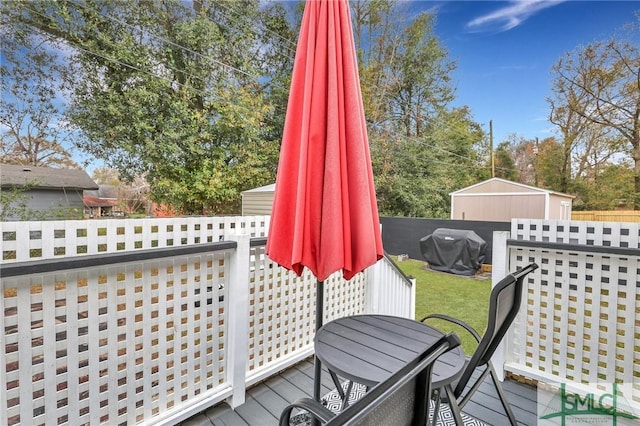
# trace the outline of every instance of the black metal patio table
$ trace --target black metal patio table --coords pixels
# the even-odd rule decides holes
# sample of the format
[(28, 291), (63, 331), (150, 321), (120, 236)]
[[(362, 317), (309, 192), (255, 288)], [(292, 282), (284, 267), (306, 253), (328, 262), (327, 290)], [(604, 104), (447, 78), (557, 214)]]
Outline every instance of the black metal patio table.
[[(314, 340), (316, 356), (328, 369), (345, 406), (348, 404), (348, 396), (354, 382), (370, 387), (386, 379), (444, 335), (441, 331), (420, 322), (405, 318), (383, 315), (357, 315), (336, 319), (322, 326), (317, 332)], [(462, 372), (465, 362), (465, 355), (460, 346), (440, 356), (434, 365), (432, 373), (432, 385), (434, 389), (441, 388), (457, 379)], [(346, 394), (342, 389), (337, 376), (343, 377), (350, 381)]]

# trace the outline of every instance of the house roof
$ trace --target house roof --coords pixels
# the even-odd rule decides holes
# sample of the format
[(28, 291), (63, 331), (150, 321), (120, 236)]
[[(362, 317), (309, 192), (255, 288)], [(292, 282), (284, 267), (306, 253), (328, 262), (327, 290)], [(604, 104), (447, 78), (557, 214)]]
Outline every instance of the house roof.
[(20, 187), (30, 185), (38, 189), (68, 189), (81, 190), (90, 189), (97, 190), (98, 186), (89, 176), (84, 170), (70, 169), (61, 169), (53, 168), (16, 165), (0, 164), (0, 187)]
[[(508, 194), (516, 192), (521, 193), (527, 193), (532, 195), (539, 194), (550, 194), (573, 199), (576, 196), (524, 184), (499, 178), (492, 178), (461, 189), (450, 193), (449, 195), (487, 195)], [(500, 190), (495, 190), (496, 184), (502, 188)], [(505, 191), (506, 187), (510, 190)]]
[(103, 199), (109, 199), (118, 200), (118, 188), (112, 185), (99, 185), (99, 190), (88, 190), (84, 192), (85, 196), (90, 196)]
[(117, 206), (117, 201), (112, 199), (105, 199), (93, 196), (87, 195), (83, 195), (83, 201), (84, 205), (88, 207), (113, 207)]

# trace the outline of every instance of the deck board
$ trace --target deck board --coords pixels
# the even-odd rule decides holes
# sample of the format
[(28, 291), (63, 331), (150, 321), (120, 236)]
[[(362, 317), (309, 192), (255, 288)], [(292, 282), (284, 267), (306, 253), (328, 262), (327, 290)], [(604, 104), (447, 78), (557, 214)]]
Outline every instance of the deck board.
[[(311, 397), (313, 393), (313, 360), (308, 359), (255, 386), (248, 390), (245, 404), (233, 410), (225, 403), (221, 403), (181, 423), (182, 426), (273, 426), (277, 425), (279, 416), (286, 405), (301, 397)], [(487, 378), (463, 411), (483, 421), (488, 425), (500, 426), (509, 423), (489, 377)], [(520, 426), (533, 426), (537, 425), (536, 402), (536, 389), (529, 385), (507, 380), (503, 384), (509, 402)], [(321, 393), (324, 395), (334, 387), (330, 377), (325, 371), (322, 377)]]
[(238, 407), (235, 410), (246, 423), (250, 425), (266, 424), (277, 424), (278, 418), (276, 415), (272, 414), (254, 398), (248, 394), (245, 403)]
[[(487, 424), (492, 425), (497, 425), (508, 424), (508, 420), (491, 380), (488, 376), (462, 411), (481, 420)], [(507, 395), (507, 399), (519, 424), (525, 426), (537, 424), (536, 403), (536, 389), (531, 386), (507, 380), (502, 385)], [(473, 377), (478, 377), (479, 373), (477, 370)]]
[(262, 406), (265, 407), (274, 418), (279, 418), (280, 414), (290, 402), (267, 386), (258, 386), (248, 390), (248, 394)]

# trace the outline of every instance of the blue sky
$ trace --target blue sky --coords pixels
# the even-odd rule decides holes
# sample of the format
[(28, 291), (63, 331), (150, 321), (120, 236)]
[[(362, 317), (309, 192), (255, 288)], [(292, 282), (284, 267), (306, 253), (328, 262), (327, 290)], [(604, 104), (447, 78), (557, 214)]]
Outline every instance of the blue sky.
[(453, 83), (457, 90), (453, 106), (469, 105), (476, 122), (482, 123), (485, 130), (489, 131), (489, 121), (493, 120), (494, 144), (498, 144), (512, 134), (528, 138), (553, 136), (553, 129), (546, 119), (549, 111), (545, 98), (551, 95), (552, 67), (563, 54), (594, 41), (609, 38), (625, 24), (639, 21), (633, 12), (640, 11), (640, 1), (565, 1), (543, 0), (539, 1), (416, 1), (410, 6), (418, 10), (431, 10), (437, 13), (436, 33), (458, 67), (453, 77)]

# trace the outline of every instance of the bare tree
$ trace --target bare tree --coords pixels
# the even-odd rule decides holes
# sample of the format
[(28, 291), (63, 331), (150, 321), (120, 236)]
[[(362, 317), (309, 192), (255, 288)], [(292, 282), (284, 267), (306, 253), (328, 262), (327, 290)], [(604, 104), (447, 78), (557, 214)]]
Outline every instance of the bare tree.
[(634, 166), (634, 207), (640, 210), (640, 52), (638, 39), (640, 34), (636, 26), (629, 25), (625, 34), (613, 37), (607, 41), (594, 42), (564, 55), (553, 68), (556, 75), (553, 88), (555, 99), (552, 103), (551, 121), (559, 126), (565, 140), (566, 157), (568, 162), (571, 149), (580, 143), (585, 151), (581, 167), (587, 165), (586, 161), (595, 159), (594, 153), (600, 152), (598, 163), (616, 154), (621, 154), (632, 158)]
[(101, 167), (94, 170), (92, 178), (97, 184), (113, 187), (117, 196), (118, 205), (121, 210), (130, 213), (149, 213), (149, 209), (152, 203), (151, 198), (150, 186), (144, 176), (135, 176), (130, 183), (122, 181), (117, 170), (109, 167)]
[(56, 62), (56, 55), (32, 36), (28, 36), (5, 29), (0, 34), (0, 44), (3, 54), (3, 60), (0, 66), (0, 74), (3, 98), (0, 110), (0, 163), (67, 168), (78, 168), (71, 155), (63, 146), (63, 142), (70, 134), (62, 124), (60, 106), (63, 101), (61, 95), (61, 74), (64, 68)]

